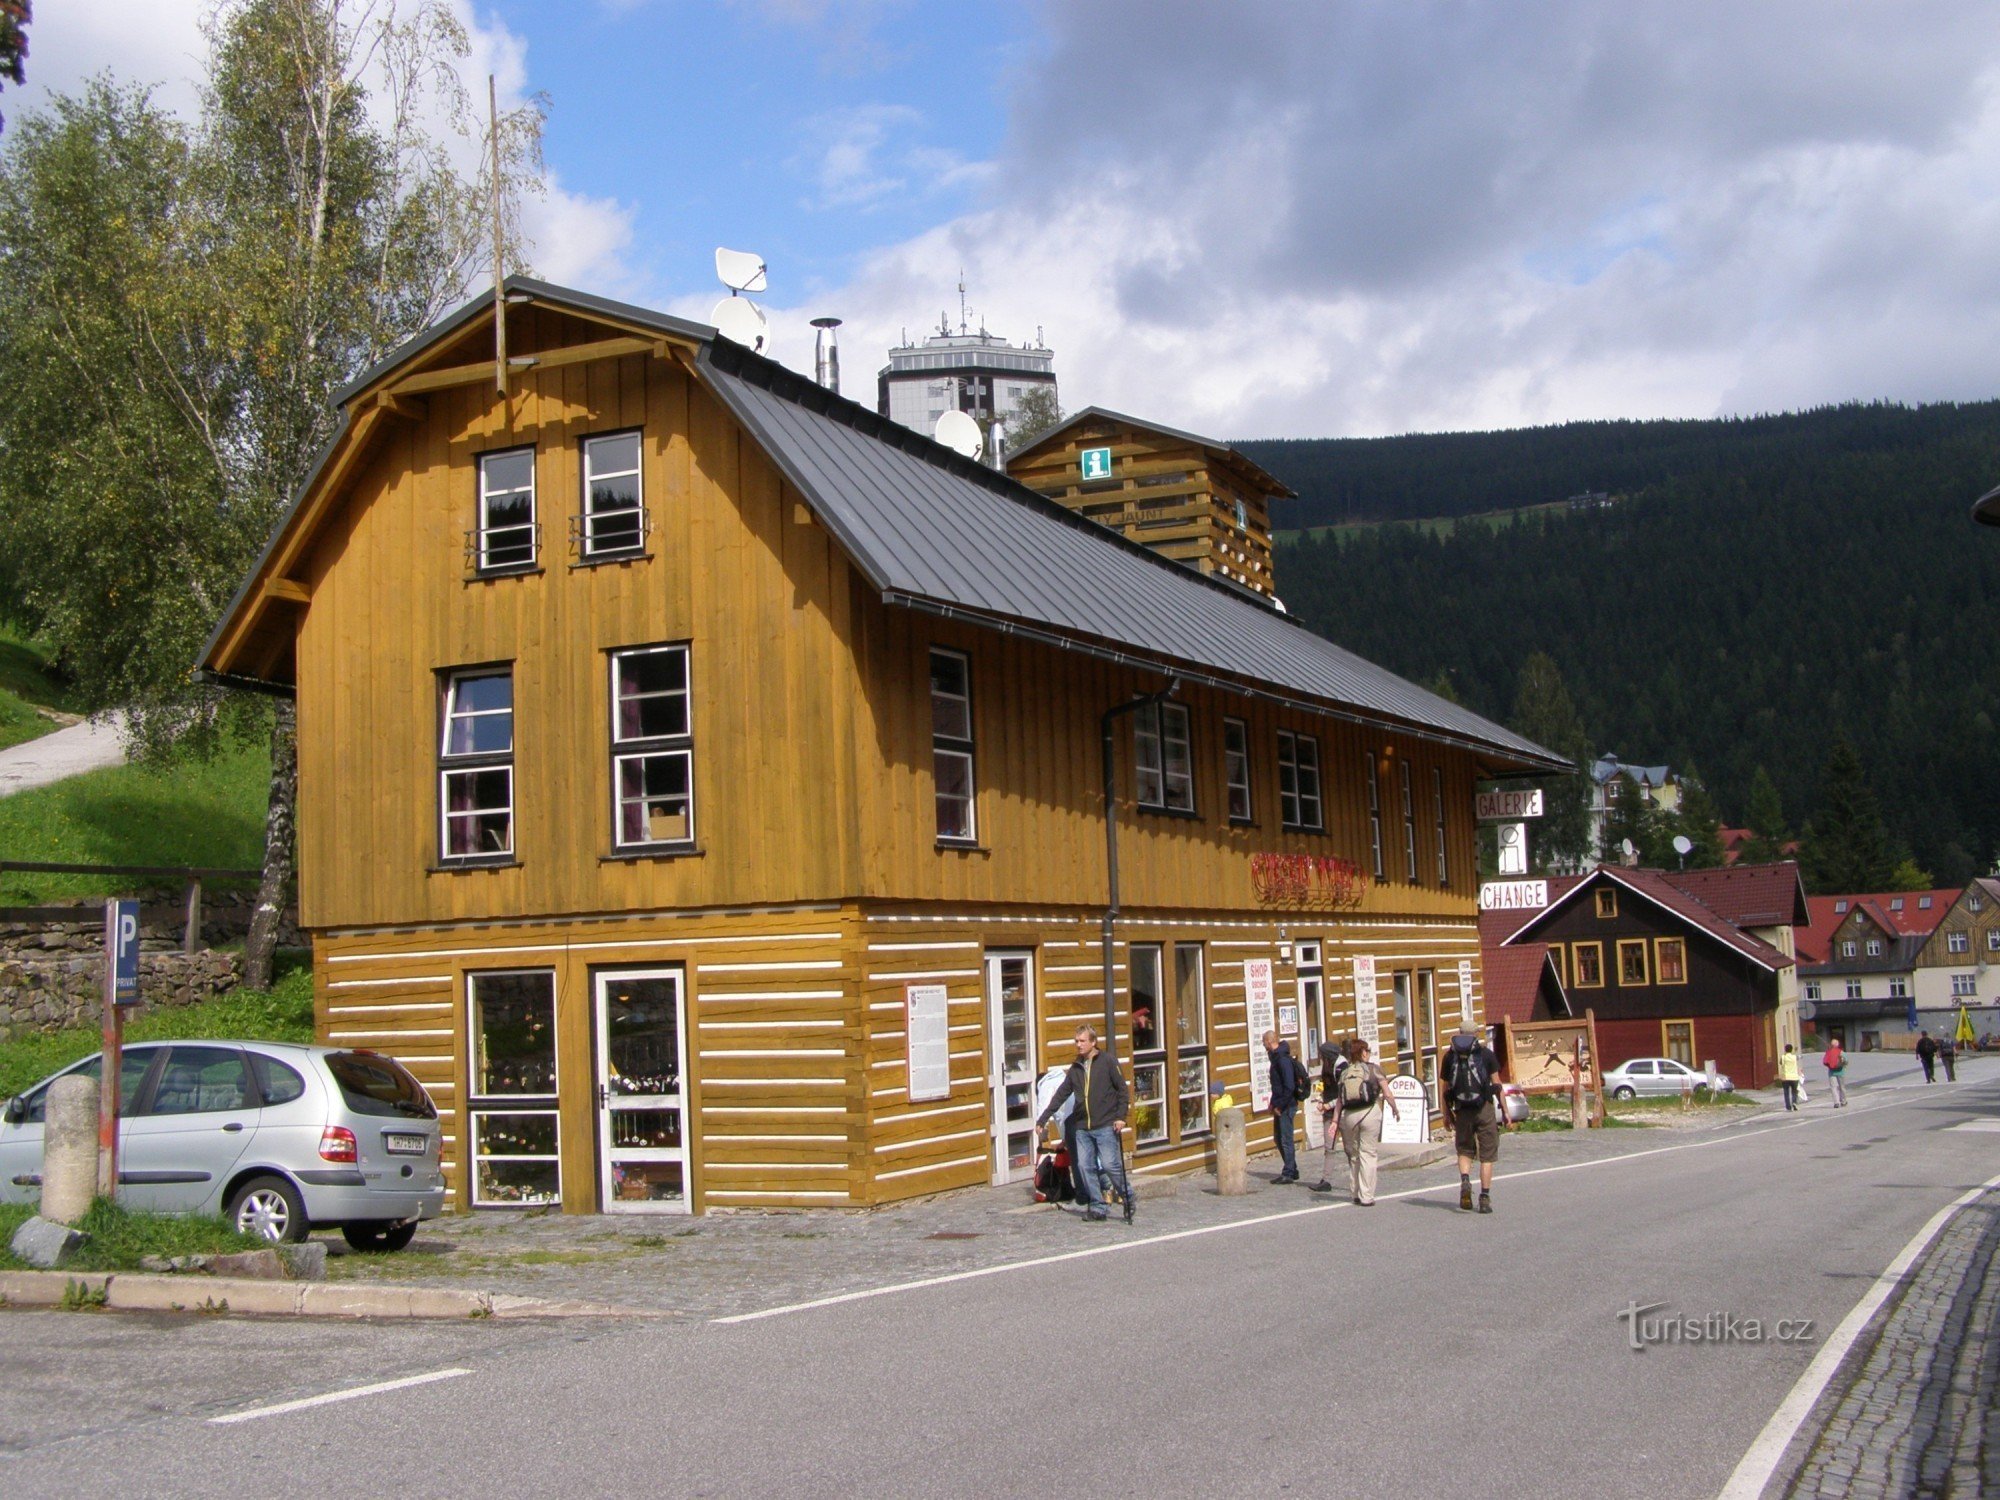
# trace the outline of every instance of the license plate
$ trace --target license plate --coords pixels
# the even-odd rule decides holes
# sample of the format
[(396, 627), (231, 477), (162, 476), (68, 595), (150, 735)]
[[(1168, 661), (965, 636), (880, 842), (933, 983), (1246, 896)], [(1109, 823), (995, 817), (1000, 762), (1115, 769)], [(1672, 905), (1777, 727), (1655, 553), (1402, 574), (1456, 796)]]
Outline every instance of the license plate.
[(424, 1155), (428, 1149), (428, 1137), (422, 1134), (402, 1133), (385, 1133), (384, 1140), (387, 1153), (402, 1155)]

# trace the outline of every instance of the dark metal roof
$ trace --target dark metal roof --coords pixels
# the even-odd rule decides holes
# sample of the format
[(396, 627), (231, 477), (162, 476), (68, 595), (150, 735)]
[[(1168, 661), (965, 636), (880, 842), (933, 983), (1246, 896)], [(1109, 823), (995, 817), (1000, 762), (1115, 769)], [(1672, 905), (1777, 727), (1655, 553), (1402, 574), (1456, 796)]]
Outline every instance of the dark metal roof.
[(1052, 428), (1036, 434), (1011, 447), (1007, 455), (1010, 460), (1044, 444), (1085, 420), (1110, 420), (1175, 438), (1218, 453), (1253, 476), (1275, 498), (1297, 498), (1296, 492), (1255, 462), (1227, 443), (1099, 406), (1090, 406), (1072, 414)]
[(1161, 556), (788, 371), (718, 340), (706, 346), (699, 361), (710, 385), (767, 452), (872, 584), (890, 601), (972, 619), (1244, 691), (1473, 748), (1496, 765), (1565, 769), (1562, 758), (1307, 631), (1285, 615)]
[(1995, 488), (1982, 495), (1973, 505), (1973, 515), (1975, 520), (1989, 525), (2000, 526), (2000, 488)]

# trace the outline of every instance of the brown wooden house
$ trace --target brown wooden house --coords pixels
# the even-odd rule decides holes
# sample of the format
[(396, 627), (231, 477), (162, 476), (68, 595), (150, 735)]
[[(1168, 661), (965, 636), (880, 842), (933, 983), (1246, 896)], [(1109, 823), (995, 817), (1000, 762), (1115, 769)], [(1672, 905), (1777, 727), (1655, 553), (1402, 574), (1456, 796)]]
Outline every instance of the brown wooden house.
[[(313, 941), (321, 1039), (395, 1053), (439, 1100), (456, 1207), (557, 1202), (570, 1211), (867, 1204), (1024, 1174), (1035, 1076), (1072, 1053), (1073, 1028), (1112, 1015), (1114, 1048), (1135, 1083), (1136, 1164), (1143, 1173), (1198, 1164), (1209, 1150), (1208, 1082), (1249, 1087), (1255, 1030), (1270, 1023), (1306, 1047), (1324, 1033), (1377, 1028), (1413, 1072), (1433, 1073), (1437, 1036), (1478, 1009), (1472, 786), (1477, 778), (1560, 766), (1558, 758), (1313, 636), (1259, 600), (1175, 564), (774, 364), (683, 320), (515, 277), (506, 284), (508, 388), (495, 391), (493, 300), (475, 301), (362, 376), (343, 395), (340, 431), (216, 631), (203, 662), (211, 676), (296, 695), (299, 729), (299, 909)], [(1121, 885), (1106, 1006), (1107, 830), (1101, 766), (1110, 744)], [(1357, 1011), (1354, 972), (1377, 974)]]

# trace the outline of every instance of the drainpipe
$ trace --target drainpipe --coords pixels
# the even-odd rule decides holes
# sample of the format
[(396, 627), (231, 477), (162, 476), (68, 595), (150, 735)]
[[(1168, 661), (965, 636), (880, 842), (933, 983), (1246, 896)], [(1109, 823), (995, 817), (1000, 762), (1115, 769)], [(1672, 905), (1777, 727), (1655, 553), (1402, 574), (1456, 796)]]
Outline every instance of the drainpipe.
[(1114, 722), (1120, 717), (1166, 701), (1178, 692), (1181, 678), (1173, 676), (1162, 690), (1109, 708), (1101, 717), (1102, 743), (1102, 776), (1105, 805), (1109, 899), (1102, 925), (1102, 978), (1105, 1027), (1102, 1043), (1115, 1062), (1115, 1038), (1116, 1032), (1113, 946), (1115, 923), (1120, 907), (1117, 831)]

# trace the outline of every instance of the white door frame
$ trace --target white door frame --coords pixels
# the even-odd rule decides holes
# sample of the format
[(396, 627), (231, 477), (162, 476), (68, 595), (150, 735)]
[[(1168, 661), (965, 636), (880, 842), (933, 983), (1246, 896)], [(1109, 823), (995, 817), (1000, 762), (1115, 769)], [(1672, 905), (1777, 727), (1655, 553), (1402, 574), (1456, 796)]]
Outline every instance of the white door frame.
[[(608, 1213), (691, 1213), (692, 1193), (692, 1132), (688, 1102), (688, 1039), (689, 1009), (683, 965), (593, 969), (591, 976), (593, 1051), (593, 1104), (598, 1152), (598, 1183), (601, 1211)], [(609, 1087), (608, 987), (613, 983), (632, 980), (671, 980), (675, 989), (678, 1093), (670, 1095), (612, 1094)], [(676, 1162), (680, 1165), (682, 1189), (680, 1200), (620, 1200), (615, 1193), (612, 1130), (615, 1101), (632, 1108), (673, 1108), (679, 1112), (679, 1147), (622, 1148), (616, 1153), (621, 1160), (637, 1162)]]
[[(1041, 1073), (1033, 949), (989, 949), (985, 955), (983, 968), (988, 1031), (989, 1128), (991, 1141), (992, 1179), (995, 1186), (1033, 1178), (1033, 1129), (1035, 1085)], [(1004, 1067), (1004, 1036), (999, 976), (1004, 965), (1011, 962), (1021, 963), (1027, 1050), (1026, 1068), (1008, 1073)], [(1020, 1133), (1018, 1125), (1010, 1133), (1008, 1117), (1009, 1090), (1025, 1090), (1029, 1119), (1029, 1164), (1017, 1170), (1010, 1160), (1009, 1138)]]

